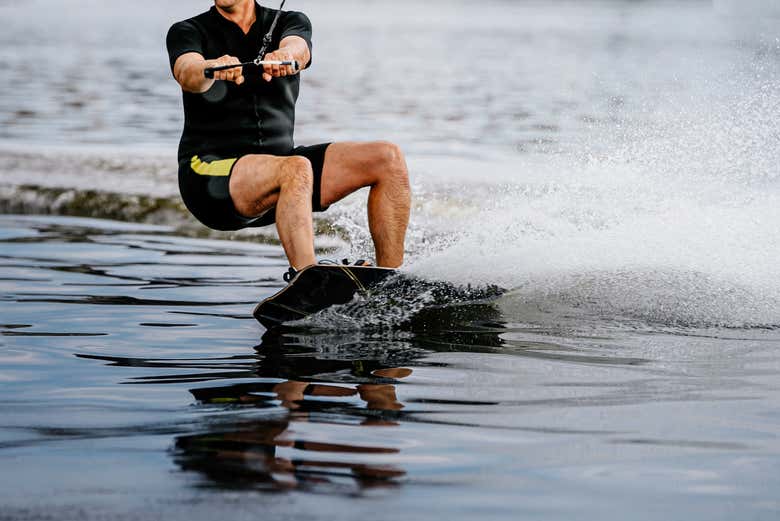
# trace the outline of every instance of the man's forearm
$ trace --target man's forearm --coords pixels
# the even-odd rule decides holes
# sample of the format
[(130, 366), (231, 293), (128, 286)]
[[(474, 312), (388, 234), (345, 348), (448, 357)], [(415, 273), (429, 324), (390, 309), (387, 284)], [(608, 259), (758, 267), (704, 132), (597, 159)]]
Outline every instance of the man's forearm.
[(283, 39), (280, 43), (280, 51), (284, 50), (290, 54), (296, 62), (297, 61), (301, 69), (307, 68), (310, 58), (310, 54), (308, 46), (306, 42), (303, 38), (296, 36), (291, 36)]
[[(265, 56), (266, 60), (288, 61), (293, 60), (297, 61), (301, 70), (308, 66), (310, 59), (310, 54), (308, 45), (304, 39), (298, 36), (288, 36), (281, 40), (279, 49), (270, 53)], [(299, 71), (293, 71), (291, 67), (277, 66), (264, 66), (263, 79), (270, 82), (273, 77), (285, 76), (295, 74)]]
[(184, 91), (196, 93), (201, 93), (207, 91), (213, 84), (215, 80), (205, 78), (204, 73), (205, 68), (211, 65), (209, 60), (205, 60), (200, 54), (194, 53), (187, 53), (179, 58), (176, 62), (174, 68), (174, 76)]
[(206, 60), (198, 64), (194, 64), (187, 68), (182, 83), (181, 81), (182, 88), (186, 91), (197, 93), (201, 93), (205, 92), (211, 88), (215, 81), (213, 78), (206, 78), (204, 74), (204, 69), (210, 65)]
[(207, 60), (197, 53), (187, 53), (178, 58), (174, 66), (174, 76), (185, 92), (201, 93), (210, 89), (216, 80), (231, 81), (239, 85), (244, 82), (242, 67), (238, 67), (214, 72), (214, 79), (207, 79), (204, 74), (204, 70), (209, 67), (214, 67), (241, 63), (238, 59), (232, 56), (225, 56), (212, 60)]

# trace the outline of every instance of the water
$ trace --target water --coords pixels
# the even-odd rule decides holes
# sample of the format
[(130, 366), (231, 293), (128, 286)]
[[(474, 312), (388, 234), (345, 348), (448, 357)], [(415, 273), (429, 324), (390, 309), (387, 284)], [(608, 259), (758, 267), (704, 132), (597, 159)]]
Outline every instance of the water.
[(179, 238), (165, 229), (94, 220), (8, 216), (2, 218), (2, 403), (0, 501), (4, 518), (39, 518), (56, 513), (59, 519), (162, 517), (208, 519), (220, 512), (242, 519), (263, 512), (284, 517), (386, 517), (399, 511), (420, 519), (446, 511), (452, 518), (538, 516), (554, 519), (624, 514), (649, 519), (672, 510), (687, 518), (775, 517), (777, 486), (780, 357), (776, 330), (673, 330), (590, 327), (586, 319), (553, 328), (513, 323), (512, 298), (436, 310), (407, 328), (268, 335), (247, 313), (255, 301), (279, 288), (284, 262), (275, 247)]
[[(333, 311), (288, 334), (270, 336), (248, 315), (255, 302), (279, 289), (286, 264), (272, 233), (208, 234), (186, 214), (176, 196), (175, 149), (181, 125), (179, 94), (167, 68), (162, 38), (169, 24), (194, 13), (191, 2), (113, 4), (40, 1), (1, 4), (0, 56), (7, 79), (0, 93), (0, 355), (0, 518), (256, 518), (258, 513), (285, 518), (476, 518), (776, 519), (778, 512), (778, 357), (780, 224), (780, 78), (776, 6), (763, 2), (424, 2), (298, 1), (315, 23), (314, 67), (304, 75), (296, 138), (301, 144), (336, 139), (392, 139), (407, 152), (414, 192), (406, 271), (418, 276), (458, 283), (498, 284), (509, 290), (500, 300), (431, 307), (426, 296), (363, 302)], [(319, 249), (336, 258), (371, 256), (365, 225), (365, 194), (357, 194), (320, 216)]]

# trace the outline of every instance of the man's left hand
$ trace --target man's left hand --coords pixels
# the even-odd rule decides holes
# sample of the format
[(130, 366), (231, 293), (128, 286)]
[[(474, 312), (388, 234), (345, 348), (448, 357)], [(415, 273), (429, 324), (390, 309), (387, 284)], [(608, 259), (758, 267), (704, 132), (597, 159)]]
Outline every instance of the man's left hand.
[[(264, 71), (262, 76), (265, 81), (270, 82), (275, 77), (283, 77), (297, 74), (299, 71), (295, 70), (292, 66), (270, 65), (263, 65)], [(275, 61), (293, 61), (296, 59), (293, 54), (293, 53), (283, 48), (281, 48), (276, 51), (265, 54), (264, 60)]]

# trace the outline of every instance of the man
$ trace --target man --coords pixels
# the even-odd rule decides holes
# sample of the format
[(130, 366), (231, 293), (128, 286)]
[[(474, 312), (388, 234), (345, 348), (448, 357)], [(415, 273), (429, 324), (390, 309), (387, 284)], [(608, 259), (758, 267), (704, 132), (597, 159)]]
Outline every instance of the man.
[[(379, 266), (397, 267), (402, 264), (410, 204), (410, 189), (404, 157), (396, 145), (385, 142), (357, 143), (331, 143), (295, 148), (293, 144), (294, 112), (301, 78), (292, 66), (272, 65), (239, 67), (215, 72), (212, 80), (203, 75), (206, 68), (252, 61), (257, 55), (278, 11), (247, 0), (217, 0), (209, 11), (171, 26), (166, 40), (173, 74), (183, 91), (185, 122), (179, 149), (179, 184), (182, 197), (190, 212), (205, 225), (218, 230), (234, 230), (274, 223), (291, 267), (296, 271), (316, 262), (313, 243), (312, 211), (324, 211), (327, 207), (363, 187), (370, 187), (368, 202), (369, 227)], [(311, 64), (311, 23), (303, 13), (281, 11), (265, 60), (297, 61), (303, 69)]]

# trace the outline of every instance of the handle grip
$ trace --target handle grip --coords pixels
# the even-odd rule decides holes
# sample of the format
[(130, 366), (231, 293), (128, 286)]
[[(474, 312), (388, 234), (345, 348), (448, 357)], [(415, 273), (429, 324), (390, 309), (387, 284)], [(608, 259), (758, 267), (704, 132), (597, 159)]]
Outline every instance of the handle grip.
[(213, 79), (215, 72), (234, 68), (243, 67), (249, 65), (256, 65), (258, 66), (269, 65), (292, 66), (294, 71), (297, 72), (300, 70), (299, 63), (295, 60), (288, 61), (268, 60), (264, 60), (262, 61), (246, 62), (237, 64), (211, 67), (204, 69), (204, 76), (208, 79)]

